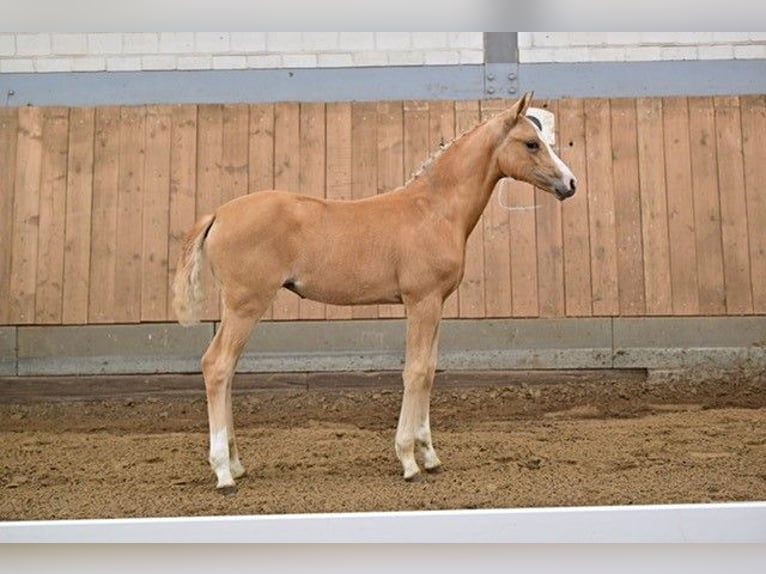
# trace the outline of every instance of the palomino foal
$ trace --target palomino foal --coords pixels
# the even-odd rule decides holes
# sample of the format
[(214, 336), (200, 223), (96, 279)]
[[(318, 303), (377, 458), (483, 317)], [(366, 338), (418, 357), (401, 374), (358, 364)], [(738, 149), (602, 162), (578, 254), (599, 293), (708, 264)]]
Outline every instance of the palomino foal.
[(439, 324), (445, 299), (458, 287), (463, 275), (466, 240), (480, 217), (498, 181), (505, 176), (533, 184), (563, 200), (575, 194), (576, 180), (567, 166), (555, 155), (533, 122), (525, 116), (532, 94), (526, 94), (506, 111), (473, 128), (444, 149), (405, 186), (386, 193), (356, 201), (330, 201), (282, 191), (263, 191), (234, 199), (198, 221), (189, 233), (178, 263), (174, 284), (174, 307), (181, 324), (195, 323), (201, 302), (200, 267), (206, 256), (222, 294), (222, 318), (219, 329), (201, 360), (207, 395), (210, 436), (210, 463), (217, 477), (217, 488), (230, 493), (245, 470), (240, 461), (233, 428), (231, 394), (232, 381), (239, 356), (254, 326), (282, 287), (308, 299), (336, 305), (404, 303), (407, 319), (407, 331), (403, 397), (394, 446), (407, 481), (421, 477), (416, 454), (427, 472), (439, 471), (441, 464), (432, 444), (429, 416), (430, 395), (436, 366)]

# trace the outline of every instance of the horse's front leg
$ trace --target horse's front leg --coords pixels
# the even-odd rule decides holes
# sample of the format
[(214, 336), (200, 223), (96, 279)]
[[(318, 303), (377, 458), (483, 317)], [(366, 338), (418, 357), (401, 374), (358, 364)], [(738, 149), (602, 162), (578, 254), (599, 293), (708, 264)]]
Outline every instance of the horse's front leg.
[(407, 316), (407, 339), (405, 364), (403, 376), (404, 390), (395, 444), (397, 455), (403, 467), (405, 481), (417, 480), (421, 475), (415, 456), (416, 445), (422, 457), (425, 469), (432, 472), (442, 465), (432, 445), (429, 416), (430, 404), (430, 394), (433, 383), (436, 365), (439, 324), (441, 317), (443, 301), (441, 297), (429, 297), (413, 302), (406, 302)]

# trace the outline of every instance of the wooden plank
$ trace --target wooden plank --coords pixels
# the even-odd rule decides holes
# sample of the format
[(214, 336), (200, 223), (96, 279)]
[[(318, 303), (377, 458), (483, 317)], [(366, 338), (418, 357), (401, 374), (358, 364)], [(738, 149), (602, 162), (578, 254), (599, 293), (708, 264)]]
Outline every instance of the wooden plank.
[[(459, 309), (461, 318), (469, 318), (482, 317), (486, 316), (484, 282), (484, 235), (483, 222), (479, 221), (467, 241), (465, 252), (465, 267), (463, 279), (458, 290)], [(455, 131), (457, 136), (471, 129), (480, 122), (480, 112), (479, 101), (456, 101), (455, 106)]]
[[(455, 137), (455, 109), (454, 102), (449, 100), (438, 100), (429, 102), (429, 151), (431, 154), (435, 153), (442, 147), (452, 142)], [(455, 318), (459, 317), (459, 302), (458, 293), (456, 289), (446, 300), (443, 309), (443, 318)]]
[(532, 185), (508, 178), (503, 183), (505, 189), (499, 190), (504, 204), (510, 208), (510, 269), (512, 316), (517, 317), (535, 317), (539, 315), (538, 285), (537, 252), (537, 242), (535, 190)]
[[(275, 188), (287, 191), (298, 192), (300, 187), (300, 108), (298, 103), (277, 103), (275, 109)], [(273, 319), (278, 320), (298, 320), (300, 312), (299, 296), (282, 288), (277, 295), (273, 304)]]
[(94, 160), (95, 108), (78, 108), (70, 108), (65, 227), (63, 297), (62, 322), (66, 324), (86, 324), (88, 320), (88, 302), (90, 267), (93, 188)]
[(668, 218), (666, 194), (663, 134), (662, 101), (655, 98), (638, 98), (637, 106), (639, 166), (642, 219), (642, 236), (644, 250), (646, 314), (651, 315), (672, 315), (672, 288), (670, 274), (670, 256), (668, 232)]
[[(399, 101), (379, 102), (377, 106), (377, 183), (378, 193), (383, 193), (399, 187), (404, 184), (404, 149), (405, 145), (404, 136), (404, 130), (403, 103)], [(397, 318), (404, 317), (404, 309), (401, 304), (395, 305), (380, 305), (378, 310), (380, 318)]]
[(763, 183), (766, 179), (766, 108), (766, 96), (740, 96), (742, 124), (742, 136), (745, 188), (747, 205), (752, 291), (753, 295), (753, 312), (757, 314), (766, 314), (766, 224), (766, 196), (763, 192)]
[[(197, 134), (197, 165), (196, 214), (197, 218), (215, 211), (222, 204), (223, 120), (223, 106), (218, 104), (206, 104), (198, 106)], [(203, 283), (205, 287), (205, 299), (201, 316), (203, 320), (218, 320), (220, 316), (219, 309), (220, 294), (217, 289), (211, 272), (206, 268), (203, 274)]]
[(570, 168), (578, 181), (578, 188), (576, 194), (562, 204), (562, 224), (564, 251), (565, 307), (567, 316), (588, 316), (592, 315), (591, 292), (591, 280), (590, 233), (588, 219), (588, 201), (589, 189), (586, 165), (585, 121), (584, 116), (583, 99), (565, 99), (559, 102), (559, 119), (560, 157)]
[(146, 115), (146, 148), (143, 193), (142, 221), (142, 262), (141, 285), (141, 306), (140, 315), (141, 321), (164, 321), (168, 315), (168, 258), (169, 236), (170, 186), (170, 171), (172, 132), (172, 119), (170, 106), (147, 106)]
[(725, 314), (725, 293), (723, 271), (723, 258), (718, 183), (715, 126), (715, 116), (712, 99), (707, 97), (695, 97), (689, 99), (689, 120), (692, 182), (694, 198), (693, 206), (694, 214), (696, 250), (701, 256), (697, 260), (697, 269), (699, 293), (699, 312), (705, 315)]
[[(511, 237), (510, 225), (511, 213), (500, 204), (498, 196), (500, 189), (507, 182), (501, 181), (497, 185), (481, 219), (483, 227), (484, 249), (483, 247), (484, 262), (485, 302), (486, 316), (495, 318), (510, 317), (512, 313), (512, 299), (511, 286), (512, 282), (510, 245)], [(485, 121), (506, 109), (506, 102), (502, 100), (484, 100), (480, 104), (481, 121)]]
[(115, 247), (116, 251), (116, 260), (114, 294), (114, 317), (117, 322), (132, 323), (140, 321), (143, 235), (142, 223), (146, 138), (146, 107), (126, 106), (121, 109), (120, 120), (119, 174), (117, 236)]
[[(171, 120), (172, 124), (170, 161), (168, 244), (168, 303), (172, 302), (172, 287), (177, 261), (186, 232), (193, 226), (196, 217), (197, 157), (197, 107), (193, 105), (174, 105), (171, 109)], [(177, 320), (169, 303), (167, 320)]]
[[(351, 199), (352, 145), (352, 134), (351, 103), (328, 103), (326, 109), (326, 195), (328, 199), (341, 200)], [(352, 308), (347, 306), (326, 305), (326, 319), (342, 320), (352, 318)]]
[(48, 107), (43, 110), (43, 149), (39, 207), (39, 225), (35, 307), (35, 324), (60, 324), (62, 320), (62, 303), (66, 199), (69, 109), (62, 107)]
[(245, 104), (225, 104), (223, 108), (222, 163), (221, 204), (248, 193), (249, 183), (249, 106)]
[(10, 325), (10, 307), (11, 289), (13, 233), (14, 227), (14, 202), (18, 121), (16, 108), (0, 107), (0, 325)]
[[(535, 193), (535, 204), (539, 206), (535, 211), (537, 246), (538, 299), (539, 315), (543, 317), (563, 317), (565, 313), (565, 302), (564, 279), (562, 203), (548, 193), (536, 188)], [(556, 101), (532, 102), (534, 106), (543, 108), (553, 113), (556, 120), (556, 132), (558, 127), (558, 106)]]
[(694, 232), (694, 219), (688, 112), (687, 98), (675, 97), (662, 99), (666, 186), (667, 190), (668, 228), (669, 241), (672, 294), (672, 309), (674, 315), (697, 315), (699, 311), (699, 294), (697, 282), (697, 256)]
[(637, 138), (636, 101), (632, 98), (617, 98), (611, 100), (612, 166), (612, 174), (614, 185), (614, 199), (617, 258), (617, 271), (619, 295), (619, 311), (621, 315), (634, 316), (643, 315), (646, 309), (645, 298), (643, 249)]
[(587, 100), (584, 105), (585, 115), (585, 134), (588, 151), (586, 165), (588, 176), (588, 211), (590, 234), (593, 315), (612, 316), (619, 313), (618, 279), (614, 210), (614, 191), (612, 171), (611, 140), (611, 122), (609, 100), (600, 98)]
[[(302, 103), (300, 113), (300, 154), (299, 189), (301, 193), (315, 197), (325, 198), (325, 107), (323, 103)], [(320, 320), (326, 317), (324, 304), (306, 299), (301, 299), (299, 305), (300, 318), (310, 320)]]
[(89, 298), (88, 323), (112, 323), (115, 304), (114, 295), (116, 260), (117, 209), (118, 201), (120, 138), (120, 107), (98, 107), (95, 112), (94, 168), (93, 183), (91, 242), (91, 258), (89, 274)]
[(726, 289), (726, 306), (727, 314), (733, 315), (753, 313), (753, 304), (750, 271), (750, 255), (748, 241), (748, 219), (742, 153), (742, 133), (738, 97), (714, 97), (716, 128), (716, 139), (723, 248), (724, 278)]
[[(377, 191), (377, 112), (376, 103), (352, 103), (351, 108), (352, 123), (351, 130), (352, 147), (351, 152), (352, 159), (351, 174), (351, 191), (353, 199), (359, 199), (375, 195)], [(352, 307), (352, 318), (357, 319), (378, 318), (378, 309), (376, 305), (366, 305)]]
[(40, 216), (40, 195), (43, 149), (43, 114), (41, 109), (36, 107), (26, 107), (18, 109), (18, 132), (14, 188), (12, 254), (10, 281), (9, 322), (13, 324), (33, 324), (35, 319), (35, 296), (38, 252), (38, 240)]

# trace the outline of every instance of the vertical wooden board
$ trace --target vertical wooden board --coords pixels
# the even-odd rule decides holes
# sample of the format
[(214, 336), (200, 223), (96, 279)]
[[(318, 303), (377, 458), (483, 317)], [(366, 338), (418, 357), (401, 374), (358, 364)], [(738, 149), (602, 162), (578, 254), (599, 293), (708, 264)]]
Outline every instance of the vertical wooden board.
[(617, 256), (617, 271), (619, 295), (619, 314), (631, 316), (643, 315), (646, 309), (645, 298), (643, 249), (637, 138), (636, 101), (632, 98), (611, 99), (612, 173), (614, 189), (614, 209)]
[[(543, 317), (563, 317), (565, 313), (565, 303), (563, 255), (562, 203), (550, 194), (539, 189), (535, 189), (535, 204), (540, 207), (535, 209), (537, 246), (538, 300), (539, 314)], [(554, 114), (556, 133), (558, 130), (558, 102), (550, 100), (532, 104), (549, 111)], [(560, 143), (558, 134), (555, 142)]]
[(94, 166), (93, 182), (91, 239), (91, 257), (89, 275), (89, 298), (88, 323), (104, 323), (113, 322), (115, 302), (114, 298), (117, 232), (120, 138), (120, 107), (98, 107), (95, 112)]
[(592, 288), (592, 306), (594, 315), (603, 316), (617, 315), (619, 313), (618, 278), (613, 194), (611, 124), (609, 100), (603, 99), (586, 100), (584, 107), (586, 124), (585, 133), (588, 147), (587, 166), (589, 191), (588, 196), (588, 212), (590, 233)]
[[(346, 200), (351, 198), (352, 147), (352, 124), (351, 103), (328, 103), (326, 107), (326, 198), (334, 200)], [(335, 320), (348, 319), (352, 318), (352, 308), (347, 306), (326, 305), (326, 318)]]
[(148, 106), (146, 111), (145, 158), (142, 216), (143, 221), (142, 240), (141, 308), (140, 321), (163, 321), (168, 315), (168, 267), (170, 188), (170, 174), (172, 131), (171, 107), (167, 106)]
[(10, 296), (9, 323), (14, 324), (32, 324), (35, 319), (35, 297), (38, 251), (38, 241), (40, 214), (40, 194), (43, 151), (43, 114), (41, 109), (36, 107), (27, 107), (18, 109), (18, 133), (16, 157), (14, 192), (12, 252), (10, 283)]
[(741, 96), (742, 132), (743, 158), (748, 221), (752, 289), (753, 295), (753, 313), (766, 315), (766, 196), (763, 192), (763, 183), (766, 179), (766, 106), (766, 96)]
[(646, 313), (650, 315), (668, 315), (672, 313), (672, 287), (670, 273), (670, 257), (668, 231), (668, 218), (666, 194), (663, 131), (662, 100), (655, 98), (638, 98), (637, 105), (638, 139), (640, 190), (642, 217), (642, 235), (644, 251)]
[[(376, 103), (351, 103), (352, 128), (351, 137), (352, 142), (351, 191), (354, 200), (376, 195), (377, 191), (377, 112)], [(352, 319), (378, 318), (378, 309), (376, 305), (366, 305), (352, 307)]]
[(115, 321), (123, 323), (140, 322), (143, 234), (142, 223), (146, 138), (146, 108), (142, 106), (126, 106), (121, 109), (120, 120), (119, 173), (118, 206), (114, 299), (115, 307), (114, 311)]
[(197, 107), (193, 105), (174, 105), (171, 109), (171, 138), (170, 161), (168, 243), (168, 309), (167, 320), (177, 320), (172, 309), (172, 287), (178, 259), (185, 236), (194, 223), (196, 218), (197, 136)]
[(727, 315), (752, 314), (753, 308), (750, 268), (750, 255), (748, 241), (748, 218), (745, 189), (739, 102), (738, 97), (714, 97), (716, 124), (716, 139), (723, 248), (724, 275)]
[(699, 293), (699, 310), (702, 315), (715, 315), (724, 314), (726, 309), (723, 270), (723, 259), (720, 211), (718, 191), (717, 161), (715, 127), (715, 117), (712, 99), (708, 97), (689, 98), (689, 121), (692, 182), (694, 198), (693, 206), (694, 212), (696, 251), (699, 255), (697, 262), (697, 270)]
[[(484, 281), (484, 235), (483, 222), (480, 220), (468, 238), (465, 251), (465, 262), (463, 279), (458, 290), (459, 309), (461, 318), (477, 318), (486, 316)], [(475, 127), (480, 122), (480, 110), (478, 101), (456, 101), (455, 106), (455, 131), (457, 137)]]
[(567, 316), (592, 316), (591, 290), (590, 245), (590, 234), (588, 218), (588, 203), (589, 187), (586, 157), (585, 123), (583, 101), (579, 99), (566, 99), (559, 102), (559, 143), (561, 159), (568, 165), (578, 181), (577, 193), (562, 204), (562, 224), (564, 252), (565, 307)]
[(14, 219), (14, 192), (15, 182), (17, 137), (18, 127), (17, 110), (13, 108), (1, 107), (0, 112), (0, 325), (10, 325), (11, 274)]
[[(299, 189), (301, 193), (318, 198), (325, 198), (325, 148), (326, 144), (325, 133), (325, 107), (323, 103), (303, 103), (300, 109), (300, 156)], [(325, 319), (325, 304), (306, 299), (301, 299), (299, 305), (300, 319)]]
[(65, 223), (62, 322), (66, 324), (86, 324), (88, 320), (88, 301), (90, 266), (94, 159), (95, 115), (94, 108), (75, 107), (70, 109)]
[(694, 219), (691, 165), (689, 137), (688, 106), (687, 99), (682, 97), (663, 98), (663, 121), (666, 185), (667, 189), (668, 229), (669, 240), (672, 295), (672, 309), (674, 315), (697, 315), (699, 311), (699, 294), (697, 282), (697, 256), (694, 232)]
[(403, 123), (404, 137), (403, 155), (405, 180), (409, 180), (420, 170), (431, 155), (429, 123), (429, 102), (409, 100), (403, 103)]
[(223, 106), (222, 165), (221, 204), (248, 193), (249, 183), (249, 106), (245, 104), (227, 104)]
[(510, 271), (512, 316), (517, 317), (535, 317), (539, 315), (537, 251), (536, 207), (535, 188), (528, 184), (508, 178), (501, 183), (506, 188), (498, 191), (502, 196), (504, 204), (510, 208)]
[(40, 212), (36, 282), (35, 313), (35, 324), (60, 324), (62, 320), (62, 307), (64, 247), (69, 117), (69, 109), (61, 107), (48, 107), (43, 110), (43, 150), (39, 208)]
[[(404, 154), (403, 103), (398, 101), (378, 102), (377, 108), (377, 185), (378, 193), (384, 193), (399, 187), (404, 183)], [(401, 304), (394, 305), (379, 305), (378, 311), (381, 318), (395, 318), (404, 317), (404, 309)]]
[(249, 119), (248, 176), (249, 180), (248, 189), (250, 193), (263, 190), (270, 190), (274, 188), (274, 104), (253, 104), (250, 106)]
[[(485, 304), (486, 316), (495, 318), (510, 317), (512, 313), (511, 271), (510, 232), (510, 212), (499, 204), (498, 194), (502, 192), (500, 188), (507, 183), (501, 180), (495, 188), (482, 217), (484, 244), (483, 248), (484, 260)], [(480, 108), (481, 116), (481, 121), (485, 121), (503, 111), (506, 107), (502, 100), (487, 100), (481, 102)]]
[[(277, 103), (275, 109), (275, 188), (292, 192), (298, 192), (300, 188), (300, 106), (296, 103)], [(299, 296), (282, 288), (277, 295), (272, 306), (273, 318), (277, 320), (298, 320), (300, 313)]]
[[(206, 104), (198, 106), (197, 134), (197, 173), (196, 218), (213, 212), (222, 204), (223, 122), (223, 106), (218, 104)], [(206, 267), (202, 281), (205, 288), (205, 299), (201, 319), (211, 321), (218, 320), (220, 316), (219, 309), (220, 296), (211, 272)]]
[[(429, 102), (429, 135), (430, 153), (435, 154), (440, 148), (451, 143), (455, 136), (455, 105), (453, 101), (449, 100), (438, 100)], [(456, 289), (447, 299), (444, 304), (443, 313), (443, 318), (457, 318), (459, 315), (459, 302), (458, 293)]]

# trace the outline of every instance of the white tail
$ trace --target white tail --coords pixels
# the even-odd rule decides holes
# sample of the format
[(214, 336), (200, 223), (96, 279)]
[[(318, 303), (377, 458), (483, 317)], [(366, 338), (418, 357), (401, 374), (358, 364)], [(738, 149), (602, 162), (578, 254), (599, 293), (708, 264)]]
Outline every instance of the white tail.
[(199, 220), (188, 233), (178, 260), (174, 279), (173, 288), (174, 295), (173, 304), (179, 323), (186, 326), (198, 323), (202, 305), (203, 291), (201, 281), (200, 270), (204, 257), (203, 245), (208, 232), (214, 221), (214, 215), (207, 215)]

